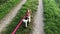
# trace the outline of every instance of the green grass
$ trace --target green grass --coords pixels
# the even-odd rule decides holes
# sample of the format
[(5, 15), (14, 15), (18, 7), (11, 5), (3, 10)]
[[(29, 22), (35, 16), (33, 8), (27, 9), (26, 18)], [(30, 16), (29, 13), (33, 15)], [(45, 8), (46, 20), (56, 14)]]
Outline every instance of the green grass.
[(0, 19), (1, 19), (8, 13), (9, 13), (12, 8), (18, 4), (21, 0), (10, 0), (6, 2), (5, 3), (0, 5)]
[(0, 0), (0, 5), (5, 3), (9, 0)]
[[(3, 34), (11, 34), (13, 30), (19, 22), (23, 17), (25, 14), (28, 8), (30, 8), (32, 13), (32, 14), (37, 11), (38, 1), (39, 0), (27, 0), (27, 1), (23, 6), (21, 9), (21, 11), (20, 9), (16, 16), (11, 23), (12, 24), (9, 24), (6, 28), (6, 30), (1, 33)], [(24, 26), (23, 23), (16, 33), (17, 34), (28, 34), (32, 31), (31, 30), (32, 25), (30, 24), (32, 24), (31, 22), (27, 28), (22, 27)]]
[(58, 7), (60, 10), (60, 0), (55, 0)]
[(44, 8), (44, 15), (45, 21), (44, 19), (45, 28), (44, 31), (45, 29), (45, 34), (60, 34), (60, 11), (55, 1), (56, 0), (43, 0)]

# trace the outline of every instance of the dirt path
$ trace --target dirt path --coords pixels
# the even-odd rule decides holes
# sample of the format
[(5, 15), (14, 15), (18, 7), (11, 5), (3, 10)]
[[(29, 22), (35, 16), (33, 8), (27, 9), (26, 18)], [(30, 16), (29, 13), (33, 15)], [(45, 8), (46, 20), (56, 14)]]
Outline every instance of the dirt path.
[(26, 1), (27, 0), (23, 0), (15, 7), (13, 7), (15, 8), (11, 10), (9, 14), (4, 17), (0, 22), (1, 23), (0, 26), (0, 33), (7, 25), (8, 24), (9, 24), (16, 15), (21, 8), (22, 6)]
[(42, 0), (39, 0), (39, 4), (38, 9), (34, 18), (34, 27), (33, 25), (34, 32), (33, 30), (32, 34), (44, 34), (43, 25), (44, 27), (43, 20), (43, 5)]

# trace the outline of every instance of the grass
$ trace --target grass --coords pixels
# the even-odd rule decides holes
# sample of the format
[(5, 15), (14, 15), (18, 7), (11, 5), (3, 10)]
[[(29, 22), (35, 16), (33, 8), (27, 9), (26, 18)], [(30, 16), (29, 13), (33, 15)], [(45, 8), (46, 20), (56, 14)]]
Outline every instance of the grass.
[[(37, 11), (38, 1), (39, 0), (27, 0), (27, 1), (23, 6), (21, 9), (21, 11), (20, 9), (16, 16), (11, 23), (12, 24), (9, 24), (6, 28), (6, 30), (1, 33), (3, 34), (11, 34), (13, 30), (22, 18), (25, 14), (28, 8), (30, 8), (32, 13), (32, 14)], [(32, 24), (31, 22), (27, 28), (22, 27), (24, 26), (23, 23), (16, 33), (17, 34), (30, 34), (31, 30)]]
[(9, 0), (0, 0), (0, 5), (5, 3)]
[(6, 2), (5, 3), (0, 5), (0, 19), (1, 19), (8, 13), (9, 13), (12, 8), (18, 4), (21, 0), (10, 0)]
[(60, 10), (60, 0), (55, 0), (58, 7)]
[(43, 0), (44, 8), (44, 17), (45, 19), (44, 20), (45, 26), (44, 31), (45, 29), (45, 34), (60, 34), (60, 11), (55, 1), (56, 0)]

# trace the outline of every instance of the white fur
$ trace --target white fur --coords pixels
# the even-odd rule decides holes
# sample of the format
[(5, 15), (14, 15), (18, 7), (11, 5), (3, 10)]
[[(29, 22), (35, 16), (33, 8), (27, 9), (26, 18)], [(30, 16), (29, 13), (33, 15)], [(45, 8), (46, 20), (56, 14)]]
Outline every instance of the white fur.
[(28, 20), (23, 19), (24, 24), (25, 22), (25, 27), (27, 27), (27, 24)]
[(29, 19), (25, 20), (24, 18), (23, 21), (25, 23), (25, 27), (27, 27), (27, 24), (28, 20), (30, 24), (31, 20), (31, 16), (28, 16)]
[(31, 16), (27, 17), (29, 18), (29, 24), (31, 21)]

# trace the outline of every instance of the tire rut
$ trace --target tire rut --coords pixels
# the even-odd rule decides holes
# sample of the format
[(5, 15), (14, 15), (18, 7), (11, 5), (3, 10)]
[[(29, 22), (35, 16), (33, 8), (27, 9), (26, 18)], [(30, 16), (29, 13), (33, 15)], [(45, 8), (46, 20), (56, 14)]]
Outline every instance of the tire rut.
[(22, 6), (26, 1), (27, 0), (22, 0), (19, 4), (10, 11), (9, 14), (8, 14), (1, 20), (0, 21), (1, 25), (0, 23), (0, 32), (4, 30), (7, 25), (8, 27), (8, 24), (10, 24), (12, 20), (16, 15), (18, 12), (22, 7)]

